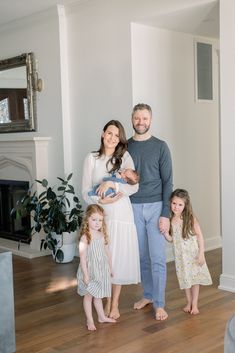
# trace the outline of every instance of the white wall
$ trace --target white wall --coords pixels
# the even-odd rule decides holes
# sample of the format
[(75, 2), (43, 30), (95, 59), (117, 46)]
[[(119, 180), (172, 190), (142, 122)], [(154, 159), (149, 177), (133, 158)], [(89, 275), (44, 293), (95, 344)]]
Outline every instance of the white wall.
[(235, 211), (234, 203), (235, 195), (235, 170), (234, 166), (235, 156), (235, 141), (234, 137), (235, 125), (235, 106), (234, 102), (235, 82), (235, 72), (234, 68), (235, 48), (234, 36), (235, 30), (234, 14), (235, 10), (235, 4), (233, 0), (220, 1), (221, 23), (220, 29), (221, 31), (221, 187), (222, 223), (223, 245), (223, 262), (222, 275), (220, 279), (220, 286), (219, 288), (235, 292), (235, 255), (234, 257), (235, 243), (234, 227)]
[[(66, 7), (65, 27), (61, 26), (61, 19), (56, 8), (22, 20), (0, 30), (1, 59), (33, 51), (38, 59), (39, 76), (44, 79), (44, 90), (37, 95), (38, 118), (38, 131), (34, 133), (20, 134), (20, 136), (51, 136), (49, 152), (50, 168), (50, 178), (54, 180), (57, 175), (62, 175), (66, 169), (63, 156), (70, 158), (69, 151), (64, 144), (71, 144), (71, 169), (74, 173), (74, 182), (78, 191), (80, 187), (82, 166), (85, 155), (99, 146), (101, 129), (107, 121), (113, 118), (119, 119), (124, 125), (128, 136), (132, 133), (130, 115), (133, 104), (140, 100), (149, 102), (152, 106), (157, 120), (153, 125), (153, 133), (168, 141), (173, 153), (175, 186), (187, 187), (191, 193), (195, 210), (199, 217), (208, 242), (208, 247), (213, 247), (209, 240), (219, 236), (218, 182), (218, 117), (211, 113), (214, 107), (206, 105), (196, 106), (193, 101), (193, 90), (192, 86), (193, 74), (192, 40), (190, 36), (147, 28), (143, 30), (138, 29), (140, 35), (146, 38), (145, 49), (154, 57), (148, 56), (148, 68), (141, 66), (147, 59), (138, 53), (139, 59), (133, 62), (131, 41), (134, 40), (135, 50), (139, 51), (137, 37), (133, 38), (131, 34), (131, 22), (136, 21), (141, 22), (141, 19), (191, 6), (211, 2), (207, 0), (145, 0), (101, 0), (97, 1), (76, 2)], [(61, 91), (64, 83), (61, 79), (61, 54), (65, 56), (68, 73), (69, 110), (62, 110), (62, 102)], [(66, 134), (65, 143), (62, 128), (68, 114), (71, 121), (71, 135)], [(184, 81), (179, 91), (179, 84), (183, 77)], [(60, 39), (67, 34), (67, 42)], [(187, 129), (186, 137), (182, 128)], [(209, 138), (209, 142), (205, 149), (205, 143)], [(185, 52), (189, 60), (185, 60)], [(144, 84), (140, 85), (140, 78)], [(159, 54), (159, 42), (161, 50)]]
[[(64, 172), (62, 128), (61, 97), (60, 64), (59, 29), (57, 8), (52, 9), (24, 19), (0, 28), (0, 39), (1, 55), (0, 59), (4, 59), (22, 54), (26, 52), (34, 52), (35, 56), (38, 61), (38, 69), (40, 77), (44, 80), (44, 88), (42, 92), (37, 94), (37, 100), (38, 132), (14, 133), (15, 139), (21, 139), (25, 137), (41, 136), (45, 137), (49, 136), (52, 138), (49, 144), (49, 158), (50, 164), (49, 173), (49, 177), (54, 183), (56, 176), (63, 176)], [(0, 134), (0, 140), (9, 136), (11, 139), (13, 134)]]
[(154, 116), (152, 128), (152, 133), (167, 142), (172, 152), (174, 179), (174, 188), (186, 188), (190, 193), (195, 213), (199, 219), (205, 238), (206, 248), (211, 249), (219, 246), (221, 242), (220, 235), (220, 201), (219, 178), (219, 124), (218, 101), (218, 58), (216, 52), (218, 41), (213, 41), (213, 55), (214, 65), (213, 69), (214, 91), (214, 101), (200, 103), (195, 101), (194, 58), (194, 37), (189, 34), (174, 32), (136, 24), (132, 24), (132, 63), (133, 99), (134, 103), (147, 102), (152, 106)]
[[(207, 0), (154, 0), (139, 1), (133, 0), (100, 0), (98, 1), (89, 1), (82, 3), (74, 3), (66, 7), (68, 30), (69, 81), (70, 85), (70, 104), (72, 127), (72, 160), (73, 170), (78, 173), (75, 177), (76, 184), (80, 186), (82, 170), (82, 162), (86, 154), (90, 151), (99, 148), (101, 130), (106, 122), (114, 117), (124, 124), (128, 137), (132, 134), (130, 116), (133, 103), (132, 90), (133, 86), (132, 77), (131, 44), (131, 22), (136, 21), (159, 14), (170, 12), (196, 5), (211, 2)], [(173, 91), (171, 96), (166, 97), (166, 101), (172, 99)]]

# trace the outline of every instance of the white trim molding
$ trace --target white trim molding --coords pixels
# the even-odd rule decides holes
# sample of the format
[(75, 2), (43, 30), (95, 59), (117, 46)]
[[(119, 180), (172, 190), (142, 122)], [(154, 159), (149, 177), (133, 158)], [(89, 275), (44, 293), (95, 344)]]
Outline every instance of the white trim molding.
[(218, 287), (219, 289), (232, 292), (235, 292), (235, 276), (226, 274), (222, 274), (220, 277), (220, 285)]

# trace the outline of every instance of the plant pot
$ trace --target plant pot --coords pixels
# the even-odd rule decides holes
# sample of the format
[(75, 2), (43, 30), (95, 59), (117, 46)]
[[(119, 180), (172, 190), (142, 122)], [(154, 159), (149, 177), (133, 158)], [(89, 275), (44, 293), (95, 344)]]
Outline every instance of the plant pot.
[[(57, 240), (57, 249), (59, 249), (63, 251), (64, 257), (63, 261), (59, 261), (58, 259), (54, 260), (58, 263), (67, 263), (73, 261), (73, 259), (75, 255), (76, 248), (78, 236), (77, 232), (73, 232), (69, 233), (64, 232), (63, 234), (58, 234), (54, 233), (53, 236), (53, 238)], [(53, 258), (55, 259), (55, 257), (53, 254)]]

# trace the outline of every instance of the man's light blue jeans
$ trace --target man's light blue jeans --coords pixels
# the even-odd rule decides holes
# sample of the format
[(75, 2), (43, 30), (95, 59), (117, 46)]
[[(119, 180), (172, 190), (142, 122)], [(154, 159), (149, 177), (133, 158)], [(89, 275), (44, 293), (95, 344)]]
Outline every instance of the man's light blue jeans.
[(165, 304), (166, 271), (166, 261), (165, 246), (166, 242), (164, 237), (159, 230), (159, 220), (162, 208), (162, 202), (156, 202), (152, 203), (132, 204), (138, 237), (140, 258), (141, 277), (141, 281), (143, 288), (143, 294), (144, 298), (151, 300), (155, 308), (164, 308)]

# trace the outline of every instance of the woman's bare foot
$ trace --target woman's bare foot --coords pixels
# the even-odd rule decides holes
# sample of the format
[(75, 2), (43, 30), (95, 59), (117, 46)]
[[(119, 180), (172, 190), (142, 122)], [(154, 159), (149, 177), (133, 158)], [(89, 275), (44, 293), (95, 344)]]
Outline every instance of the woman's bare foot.
[(168, 318), (168, 315), (166, 311), (162, 308), (157, 308), (156, 311), (155, 316), (156, 320), (160, 321), (164, 321), (165, 320)]
[(184, 312), (187, 313), (191, 313), (192, 307), (191, 309), (191, 304), (188, 303), (183, 309)]
[(95, 324), (94, 326), (94, 322), (87, 322), (87, 329), (91, 331), (95, 331), (96, 329)]
[(190, 310), (190, 314), (195, 315), (199, 314), (199, 311), (197, 307), (193, 307), (191, 311)]
[(101, 323), (114, 323), (117, 321), (115, 319), (107, 317), (107, 316), (102, 317), (104, 318), (100, 318), (97, 320)]
[(149, 299), (143, 298), (142, 299), (135, 303), (134, 304), (134, 309), (137, 309), (138, 310), (143, 308), (147, 305), (152, 303), (153, 302)]
[(118, 307), (112, 307), (110, 313), (109, 318), (115, 319), (115, 320), (119, 318), (120, 317), (120, 313)]

